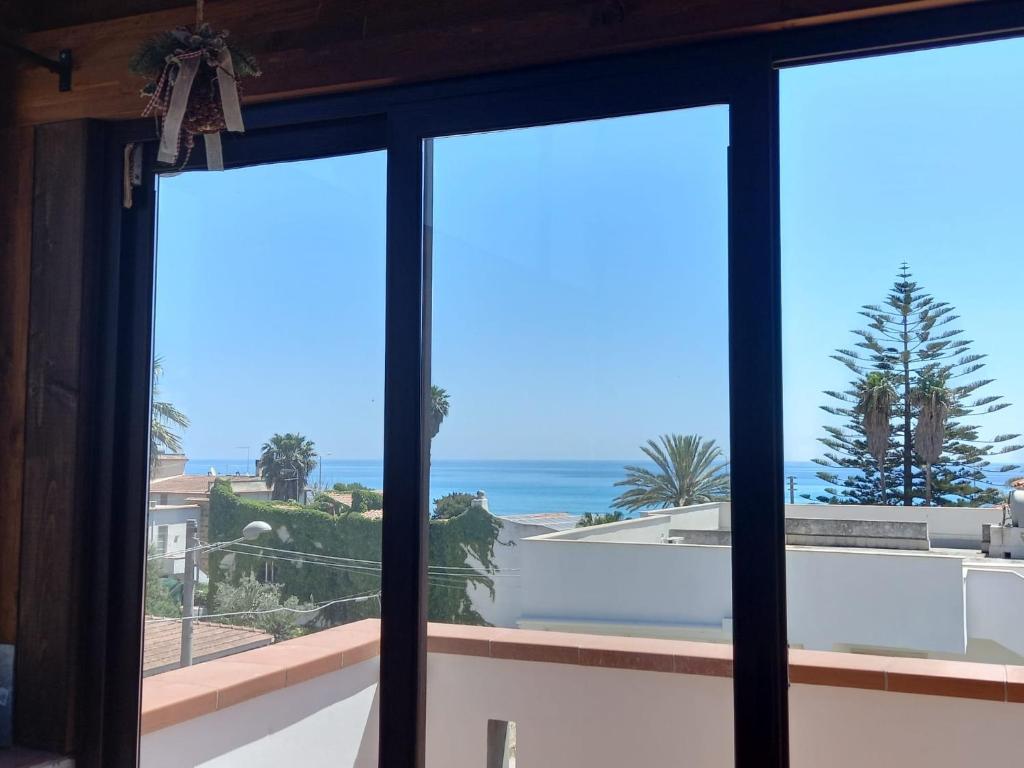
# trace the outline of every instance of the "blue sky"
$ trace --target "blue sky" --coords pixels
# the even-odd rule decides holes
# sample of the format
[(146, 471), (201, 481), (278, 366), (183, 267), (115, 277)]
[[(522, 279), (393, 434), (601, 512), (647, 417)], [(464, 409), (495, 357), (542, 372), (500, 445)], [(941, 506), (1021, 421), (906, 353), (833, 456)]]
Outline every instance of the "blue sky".
[[(728, 444), (726, 292), (726, 107), (709, 108), (438, 140), (435, 155), (434, 380), (451, 393), (452, 410), (432, 448), (437, 458), (631, 458), (642, 441), (663, 432), (696, 432)], [(845, 385), (843, 368), (827, 357), (835, 346), (848, 345), (859, 305), (880, 300), (903, 259), (938, 298), (954, 302), (976, 351), (990, 353), (988, 374), (999, 380), (992, 388), (1019, 405), (1000, 414), (992, 432), (1024, 427), (1024, 375), (1014, 350), (1014, 297), (1021, 270), (1024, 133), (1024, 43), (1011, 41), (790, 70), (782, 73), (782, 171), (786, 453), (791, 460), (816, 456), (823, 415), (821, 390)], [(242, 457), (275, 431), (301, 431), (336, 458), (373, 458), (381, 455), (383, 410), (385, 156), (376, 154), (166, 178), (160, 186), (156, 348), (165, 361), (163, 392), (192, 418), (184, 446), (193, 457)]]

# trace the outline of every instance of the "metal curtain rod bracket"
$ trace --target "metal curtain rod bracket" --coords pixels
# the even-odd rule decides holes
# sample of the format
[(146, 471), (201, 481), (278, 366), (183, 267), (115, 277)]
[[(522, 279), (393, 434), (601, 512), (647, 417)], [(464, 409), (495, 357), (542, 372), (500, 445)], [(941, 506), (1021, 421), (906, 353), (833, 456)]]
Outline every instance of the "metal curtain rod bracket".
[(72, 54), (70, 49), (61, 49), (58, 55), (58, 59), (54, 60), (10, 42), (0, 39), (0, 47), (6, 48), (14, 52), (18, 55), (31, 61), (37, 65), (45, 68), (58, 75), (58, 91), (63, 92), (71, 91)]

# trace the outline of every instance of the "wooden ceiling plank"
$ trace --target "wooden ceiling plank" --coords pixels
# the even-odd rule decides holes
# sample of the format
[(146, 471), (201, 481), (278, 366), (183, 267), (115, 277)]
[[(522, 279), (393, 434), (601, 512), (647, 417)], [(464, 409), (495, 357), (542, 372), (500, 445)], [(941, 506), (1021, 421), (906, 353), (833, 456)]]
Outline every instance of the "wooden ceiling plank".
[[(442, 5), (405, 0), (345, 3), (336, 0), (223, 0), (211, 5), (207, 18), (250, 45), (263, 66), (265, 76), (245, 82), (244, 99), (248, 103), (486, 72), (719, 37), (739, 35), (961, 3), (966, 0), (632, 0), (498, 0), (491, 4), (470, 0), (451, 0)], [(80, 117), (125, 118), (137, 116), (144, 104), (137, 93), (143, 81), (129, 72), (129, 62), (142, 39), (192, 20), (191, 8), (179, 8), (24, 35), (23, 43), (39, 51), (73, 48), (75, 63), (74, 84), (71, 93), (58, 93), (51, 73), (23, 67), (16, 97), (19, 122), (33, 124)]]

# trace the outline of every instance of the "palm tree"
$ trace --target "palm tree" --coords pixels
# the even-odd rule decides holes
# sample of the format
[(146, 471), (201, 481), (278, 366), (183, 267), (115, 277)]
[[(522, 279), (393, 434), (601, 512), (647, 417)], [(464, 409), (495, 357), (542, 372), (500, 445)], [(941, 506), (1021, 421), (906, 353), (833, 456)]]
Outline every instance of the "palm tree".
[(430, 412), (429, 416), (431, 433), (429, 438), (433, 439), (437, 435), (444, 419), (448, 416), (450, 407), (449, 396), (446, 390), (435, 385), (431, 385), (430, 400)]
[(932, 506), (932, 466), (939, 461), (945, 443), (947, 419), (953, 400), (953, 394), (946, 386), (945, 380), (940, 375), (928, 374), (920, 378), (913, 395), (913, 401), (917, 408), (917, 421), (914, 436), (914, 448), (924, 465), (926, 484), (926, 505)]
[(150, 461), (151, 469), (155, 466), (159, 454), (181, 452), (182, 446), (180, 435), (173, 431), (172, 427), (187, 429), (190, 425), (190, 421), (186, 415), (171, 403), (159, 400), (160, 393), (159, 382), (163, 374), (162, 357), (154, 357), (152, 371), (152, 399)]
[(298, 500), (305, 488), (308, 477), (316, 465), (316, 455), (314, 443), (298, 433), (287, 433), (283, 435), (275, 433), (262, 447), (258, 465), (259, 473), (264, 479), (268, 487), (272, 488), (272, 498), (276, 500)]
[(898, 397), (890, 376), (876, 370), (866, 375), (858, 387), (855, 411), (860, 417), (867, 442), (868, 451), (878, 466), (882, 504), (886, 503), (885, 459), (889, 449), (892, 432), (892, 422), (893, 409)]
[(647, 508), (667, 508), (727, 499), (729, 494), (728, 461), (723, 459), (723, 453), (713, 440), (694, 435), (667, 434), (659, 437), (660, 444), (651, 439), (641, 449), (657, 466), (658, 472), (639, 466), (625, 466), (627, 477), (614, 485), (631, 487), (613, 501), (613, 506), (631, 511)]

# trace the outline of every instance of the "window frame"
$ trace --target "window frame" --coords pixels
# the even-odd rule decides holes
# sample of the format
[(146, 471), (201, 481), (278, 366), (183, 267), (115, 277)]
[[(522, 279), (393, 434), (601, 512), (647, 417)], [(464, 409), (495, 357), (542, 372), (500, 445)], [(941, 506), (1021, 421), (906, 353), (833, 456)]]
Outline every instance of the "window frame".
[[(1024, 2), (1012, 1), (915, 12), (730, 41), (692, 45), (455, 80), (247, 106), (248, 134), (224, 138), (226, 167), (326, 157), (378, 149), (388, 151), (384, 490), (393, 510), (383, 521), (380, 710), (382, 767), (424, 765), (426, 686), (426, 560), (429, 462), (426, 420), (430, 373), (430, 253), (423, 245), (424, 206), (430, 203), (425, 186), (424, 140), (438, 136), (541, 125), (714, 104), (730, 107), (729, 198), (729, 298), (731, 459), (733, 480), (734, 745), (736, 766), (788, 766), (788, 673), (786, 640), (779, 213), (778, 70), (786, 66), (1024, 35)], [(156, 220), (154, 135), (148, 120), (108, 124), (107, 247), (117, 255), (119, 294), (108, 323), (118, 339), (113, 387), (121, 407), (105, 430), (115, 446), (117, 476), (100, 478), (117, 519), (129, 520), (145, 505), (153, 316), (153, 265)], [(127, 577), (114, 600), (135, 610), (109, 612), (102, 633), (109, 663), (99, 690), (83, 694), (101, 705), (102, 727), (87, 736), (111, 766), (137, 764), (146, 527), (135, 521), (100, 544), (116, 553)], [(139, 142), (144, 156), (143, 183), (130, 210), (120, 204), (123, 148)], [(201, 147), (188, 169), (202, 168)]]

